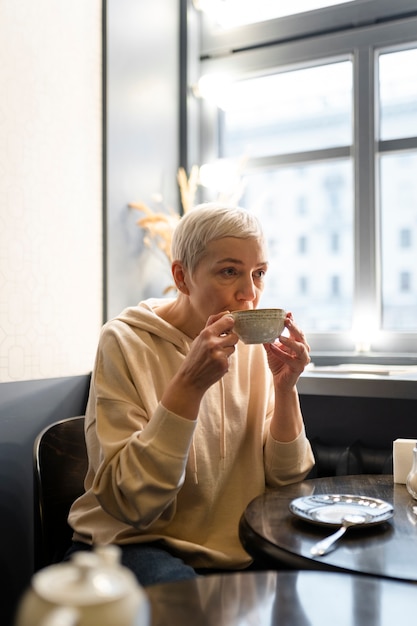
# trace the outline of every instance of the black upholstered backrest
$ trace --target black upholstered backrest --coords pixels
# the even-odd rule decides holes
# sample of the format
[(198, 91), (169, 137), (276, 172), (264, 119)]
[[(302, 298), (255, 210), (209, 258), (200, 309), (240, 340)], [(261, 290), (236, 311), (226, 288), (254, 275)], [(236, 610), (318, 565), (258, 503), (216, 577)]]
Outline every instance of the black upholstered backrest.
[(84, 416), (77, 416), (54, 423), (44, 429), (36, 438), (34, 444), (34, 485), (35, 529), (35, 570), (61, 560), (71, 541), (72, 531), (67, 522), (67, 518), (70, 507), (75, 499), (84, 492), (84, 479), (87, 468), (87, 457), (84, 430)]

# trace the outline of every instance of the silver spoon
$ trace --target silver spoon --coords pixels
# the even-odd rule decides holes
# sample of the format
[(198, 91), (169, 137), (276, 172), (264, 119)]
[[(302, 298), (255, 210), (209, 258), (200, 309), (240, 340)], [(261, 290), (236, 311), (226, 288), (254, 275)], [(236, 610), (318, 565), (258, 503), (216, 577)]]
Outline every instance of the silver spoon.
[(311, 549), (310, 552), (313, 556), (322, 556), (335, 547), (335, 543), (341, 538), (349, 527), (362, 524), (366, 522), (368, 518), (368, 516), (357, 514), (343, 516), (341, 527), (329, 536), (315, 544)]

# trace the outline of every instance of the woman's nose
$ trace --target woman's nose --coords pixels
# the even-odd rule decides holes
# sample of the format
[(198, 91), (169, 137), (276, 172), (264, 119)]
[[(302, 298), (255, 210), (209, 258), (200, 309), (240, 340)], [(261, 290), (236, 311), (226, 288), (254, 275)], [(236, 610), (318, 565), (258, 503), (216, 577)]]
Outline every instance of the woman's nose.
[(238, 295), (239, 299), (247, 301), (254, 301), (257, 295), (257, 291), (252, 277), (247, 279), (243, 279), (239, 286), (239, 290)]

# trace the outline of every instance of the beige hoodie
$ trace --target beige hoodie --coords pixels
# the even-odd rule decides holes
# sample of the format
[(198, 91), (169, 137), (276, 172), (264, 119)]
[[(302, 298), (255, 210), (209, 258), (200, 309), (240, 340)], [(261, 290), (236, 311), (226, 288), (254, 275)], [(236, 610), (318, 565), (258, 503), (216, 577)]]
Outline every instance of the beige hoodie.
[(155, 314), (153, 309), (163, 303), (153, 298), (127, 310), (102, 328), (86, 414), (86, 436), (89, 458), (89, 467), (85, 482), (86, 493), (75, 502), (70, 512), (69, 521), (75, 532), (74, 539), (90, 543), (114, 543), (123, 544), (156, 540), (162, 540), (193, 567), (242, 568), (250, 563), (250, 558), (241, 546), (238, 535), (239, 519), (249, 501), (264, 491), (266, 486), (278, 486), (302, 480), (313, 465), (313, 456), (304, 431), (291, 443), (278, 443), (270, 437), (268, 424), (273, 410), (274, 396), (271, 377), (263, 347), (259, 345), (249, 346), (239, 342), (230, 360), (228, 373), (207, 391), (201, 403), (198, 420), (194, 422), (169, 412), (159, 402), (163, 391), (190, 349), (191, 340)]

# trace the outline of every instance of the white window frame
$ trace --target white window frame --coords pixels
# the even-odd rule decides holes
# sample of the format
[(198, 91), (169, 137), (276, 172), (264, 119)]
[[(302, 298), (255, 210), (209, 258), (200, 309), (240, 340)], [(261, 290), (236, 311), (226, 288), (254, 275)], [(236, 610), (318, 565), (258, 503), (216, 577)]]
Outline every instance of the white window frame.
[[(369, 105), (376, 102), (377, 93), (376, 56), (379, 52), (417, 47), (417, 9), (415, 0), (358, 0), (350, 3), (289, 17), (222, 31), (202, 20), (199, 67), (193, 67), (194, 79), (199, 75), (225, 73), (233, 80), (253, 77), (264, 74), (348, 59), (354, 60), (354, 150), (349, 146), (249, 160), (248, 170), (271, 165), (312, 162), (330, 158), (352, 158), (354, 166), (354, 200), (355, 282), (353, 298), (356, 323), (370, 311), (380, 311), (380, 284), (378, 198), (378, 155), (396, 151), (417, 150), (417, 137), (385, 141), (375, 141), (376, 107)], [(198, 155), (194, 162), (209, 162), (218, 156), (217, 107), (201, 99), (195, 132), (189, 129), (190, 145), (189, 156)], [(370, 352), (364, 358), (395, 356), (405, 362), (417, 354), (417, 333), (386, 332), (381, 330), (370, 346)], [(357, 347), (351, 333), (309, 333), (309, 341), (315, 354), (354, 354)], [(199, 138), (197, 152), (195, 139), (197, 129)]]

